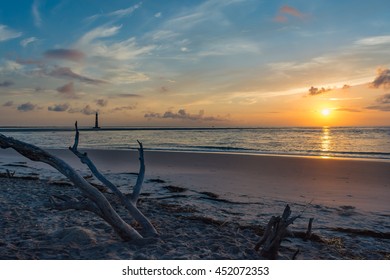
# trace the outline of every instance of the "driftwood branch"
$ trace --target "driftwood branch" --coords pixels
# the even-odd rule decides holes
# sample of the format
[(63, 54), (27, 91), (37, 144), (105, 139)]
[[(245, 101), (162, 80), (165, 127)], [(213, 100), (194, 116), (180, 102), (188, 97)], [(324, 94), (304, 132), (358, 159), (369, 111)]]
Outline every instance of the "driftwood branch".
[(141, 190), (144, 179), (145, 169), (144, 157), (144, 153), (143, 146), (141, 142), (137, 140), (139, 146), (138, 150), (139, 154), (140, 167), (135, 186), (134, 185), (131, 201), (135, 204), (138, 200)]
[(154, 236), (158, 235), (157, 231), (151, 223), (136, 206), (138, 199), (142, 186), (144, 178), (145, 168), (143, 151), (143, 147), (141, 142), (137, 141), (139, 143), (140, 169), (136, 184), (133, 190), (133, 194), (131, 200), (130, 200), (119, 190), (117, 186), (110, 181), (100, 172), (92, 161), (88, 156), (87, 153), (82, 153), (78, 151), (79, 136), (79, 132), (78, 127), (76, 121), (75, 128), (76, 132), (73, 146), (69, 148), (80, 160), (83, 164), (86, 164), (91, 171), (93, 175), (115, 194), (128, 211), (131, 216), (140, 224), (145, 231), (145, 235), (150, 236)]
[(76, 210), (83, 210), (92, 212), (101, 217), (102, 217), (102, 213), (96, 205), (90, 201), (86, 200), (80, 201), (74, 198), (62, 196), (51, 196), (50, 198), (50, 202), (53, 208), (57, 210), (67, 210), (71, 209)]
[(135, 240), (143, 238), (138, 232), (123, 220), (113, 208), (105, 196), (90, 184), (78, 173), (69, 165), (65, 162), (57, 157), (31, 144), (20, 141), (4, 135), (0, 133), (0, 145), (1, 149), (12, 148), (20, 154), (33, 161), (37, 161), (45, 163), (55, 168), (69, 179), (73, 184), (79, 188), (86, 197), (92, 201), (101, 212), (103, 219), (112, 226), (112, 227), (123, 240)]
[(306, 231), (304, 239), (305, 241), (309, 240), (312, 234), (312, 225), (314, 218), (310, 218), (309, 220), (308, 227), (307, 231)]
[(267, 259), (276, 259), (277, 257), (279, 248), (282, 241), (286, 235), (287, 231), (287, 227), (295, 221), (301, 215), (290, 217), (291, 213), (291, 210), (288, 204), (284, 210), (282, 216), (272, 216), (270, 220), (267, 225), (266, 229), (263, 236), (260, 241), (256, 244), (255, 249), (257, 251), (261, 248), (260, 254)]

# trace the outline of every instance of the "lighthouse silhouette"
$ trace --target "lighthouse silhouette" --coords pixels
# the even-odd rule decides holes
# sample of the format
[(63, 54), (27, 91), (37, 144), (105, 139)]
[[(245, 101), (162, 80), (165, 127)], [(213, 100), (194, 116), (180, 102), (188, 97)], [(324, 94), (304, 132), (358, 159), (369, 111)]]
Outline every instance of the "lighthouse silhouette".
[(94, 125), (93, 129), (100, 129), (98, 119), (98, 112), (96, 112), (95, 119), (95, 127)]

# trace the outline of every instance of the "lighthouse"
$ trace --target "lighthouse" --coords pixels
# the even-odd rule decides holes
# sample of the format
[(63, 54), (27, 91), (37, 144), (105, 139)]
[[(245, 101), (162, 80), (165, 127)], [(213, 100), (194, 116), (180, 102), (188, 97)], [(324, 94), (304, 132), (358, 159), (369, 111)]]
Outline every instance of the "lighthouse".
[(95, 127), (94, 125), (93, 129), (100, 129), (98, 121), (98, 112), (96, 112), (95, 119)]

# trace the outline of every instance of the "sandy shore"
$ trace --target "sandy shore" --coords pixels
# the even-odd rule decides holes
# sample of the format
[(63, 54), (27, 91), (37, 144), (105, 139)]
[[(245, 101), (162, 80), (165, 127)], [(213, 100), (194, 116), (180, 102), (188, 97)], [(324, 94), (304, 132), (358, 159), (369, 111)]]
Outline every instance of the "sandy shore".
[[(298, 259), (387, 259), (390, 255), (390, 162), (355, 160), (225, 154), (162, 152), (147, 151), (145, 155), (146, 165), (146, 175), (140, 207), (158, 229), (162, 237), (141, 249), (130, 242), (123, 243), (104, 221), (88, 212), (64, 211), (53, 210), (48, 203), (51, 194), (81, 195), (76, 187), (57, 184), (64, 179), (58, 172), (43, 164), (31, 162), (10, 150), (0, 150), (0, 172), (15, 171), (15, 177), (25, 177), (25, 179), (11, 178), (0, 178), (0, 212), (2, 216), (0, 231), (0, 259), (202, 259), (261, 259), (259, 255), (253, 248), (269, 219), (273, 215), (280, 215), (288, 202), (294, 213), (303, 215), (290, 228), (296, 234), (282, 243), (281, 258), (289, 258), (299, 249)], [(89, 154), (99, 168), (126, 193), (135, 182), (136, 176), (128, 172), (138, 172), (138, 158), (135, 151), (96, 151), (90, 150)], [(85, 175), (89, 173), (68, 150), (50, 150), (55, 154), (73, 165)], [(305, 241), (299, 236), (306, 231), (307, 222), (312, 216), (315, 220), (313, 226), (314, 240)]]

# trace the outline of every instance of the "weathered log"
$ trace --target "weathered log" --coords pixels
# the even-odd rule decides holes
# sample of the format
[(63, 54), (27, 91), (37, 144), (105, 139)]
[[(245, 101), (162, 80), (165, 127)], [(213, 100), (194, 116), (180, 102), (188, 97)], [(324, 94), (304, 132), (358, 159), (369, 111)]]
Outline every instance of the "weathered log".
[(117, 195), (121, 202), (125, 207), (133, 218), (141, 225), (145, 232), (145, 236), (156, 236), (158, 235), (157, 231), (152, 224), (143, 214), (136, 206), (142, 186), (144, 178), (145, 170), (143, 147), (141, 142), (137, 141), (140, 147), (139, 149), (140, 170), (138, 175), (136, 184), (133, 189), (132, 199), (130, 200), (119, 190), (117, 186), (110, 181), (100, 172), (92, 161), (88, 156), (87, 153), (82, 153), (78, 151), (79, 136), (79, 132), (77, 123), (76, 121), (75, 126), (76, 133), (73, 146), (69, 148), (80, 160), (83, 164), (86, 164), (91, 171), (94, 176), (100, 181), (116, 195)]
[(0, 147), (3, 149), (11, 148), (32, 161), (37, 161), (45, 163), (53, 167), (68, 178), (76, 186), (82, 191), (82, 193), (94, 203), (101, 213), (102, 218), (109, 224), (110, 224), (117, 234), (124, 240), (137, 240), (143, 238), (138, 232), (123, 220), (113, 208), (104, 195), (91, 185), (78, 173), (69, 165), (66, 162), (34, 145), (20, 141), (10, 137), (0, 134)]
[(260, 252), (261, 256), (267, 259), (275, 259), (277, 258), (280, 245), (287, 233), (287, 227), (295, 221), (299, 216), (290, 217), (291, 213), (291, 210), (288, 204), (283, 211), (282, 217), (278, 216), (272, 216), (268, 223), (263, 236), (260, 241), (256, 244), (255, 249), (257, 251), (262, 247)]

